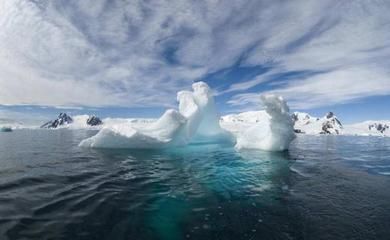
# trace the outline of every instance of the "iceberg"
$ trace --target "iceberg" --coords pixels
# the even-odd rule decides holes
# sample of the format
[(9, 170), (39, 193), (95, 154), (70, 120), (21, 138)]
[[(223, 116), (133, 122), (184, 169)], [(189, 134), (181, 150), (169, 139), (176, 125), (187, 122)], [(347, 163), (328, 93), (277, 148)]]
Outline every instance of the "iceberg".
[(289, 114), (289, 109), (282, 97), (274, 95), (264, 95), (260, 98), (265, 106), (265, 112), (257, 116), (260, 120), (248, 127), (241, 127), (234, 125), (230, 128), (222, 128), (220, 124), (220, 117), (217, 111), (213, 96), (211, 90), (207, 84), (203, 82), (197, 82), (192, 85), (192, 91), (181, 91), (177, 93), (178, 110), (173, 109), (169, 109), (156, 121), (141, 125), (135, 125), (127, 123), (121, 123), (104, 126), (96, 135), (84, 140), (79, 144), (81, 147), (104, 148), (118, 148), (157, 149), (182, 146), (192, 143), (219, 143), (224, 142), (235, 146), (237, 150), (244, 149), (258, 149), (270, 151), (282, 151), (287, 149), (290, 143), (295, 137), (293, 126), (293, 122)]
[(208, 142), (225, 141), (234, 143), (233, 135), (219, 126), (219, 120), (211, 90), (207, 84), (203, 82), (197, 82), (192, 85), (193, 91), (182, 91), (178, 92), (177, 97), (179, 104), (179, 110), (169, 109), (155, 122), (143, 127), (136, 127), (126, 124), (120, 124), (102, 128), (95, 136), (84, 140), (80, 143), (80, 147), (105, 148), (134, 148), (149, 149), (173, 147), (186, 145), (191, 142)]
[(255, 123), (250, 127), (243, 131), (237, 132), (237, 142), (235, 147), (240, 150), (243, 149), (257, 149), (269, 151), (280, 151), (287, 150), (291, 142), (295, 137), (293, 122), (289, 113), (289, 108), (285, 100), (280, 96), (269, 94), (267, 95), (261, 95), (261, 101), (265, 107), (265, 111), (268, 116), (265, 115), (261, 120)]

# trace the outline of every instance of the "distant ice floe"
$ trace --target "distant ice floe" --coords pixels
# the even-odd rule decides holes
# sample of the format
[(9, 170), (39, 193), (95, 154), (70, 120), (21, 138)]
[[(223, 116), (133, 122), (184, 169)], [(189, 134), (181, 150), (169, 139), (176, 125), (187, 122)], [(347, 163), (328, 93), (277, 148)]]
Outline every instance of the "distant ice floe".
[(219, 118), (211, 91), (208, 85), (203, 82), (197, 82), (192, 85), (193, 91), (182, 91), (177, 94), (177, 99), (179, 103), (179, 110), (169, 109), (155, 122), (144, 126), (137, 127), (127, 124), (120, 124), (102, 128), (94, 137), (83, 140), (79, 145), (83, 147), (106, 148), (162, 148), (186, 145), (191, 142), (218, 142), (222, 141), (234, 143), (234, 138), (231, 133), (221, 128), (219, 124)]

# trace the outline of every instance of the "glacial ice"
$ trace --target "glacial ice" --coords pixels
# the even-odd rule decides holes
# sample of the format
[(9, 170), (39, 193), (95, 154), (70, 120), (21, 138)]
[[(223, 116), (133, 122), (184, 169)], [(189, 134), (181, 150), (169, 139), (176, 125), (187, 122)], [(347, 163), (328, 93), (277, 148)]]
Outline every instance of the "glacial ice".
[(289, 113), (289, 108), (285, 100), (280, 96), (270, 94), (266, 95), (262, 95), (261, 100), (265, 108), (265, 112), (269, 115), (264, 117), (261, 120), (245, 130), (237, 133), (237, 142), (235, 147), (240, 150), (243, 149), (257, 149), (269, 151), (282, 151), (288, 149), (290, 143), (295, 137), (293, 126), (293, 122)]
[(197, 82), (192, 85), (193, 91), (182, 91), (177, 94), (177, 99), (179, 103), (179, 110), (169, 109), (155, 122), (143, 127), (136, 128), (126, 124), (121, 124), (105, 127), (99, 131), (96, 135), (81, 142), (80, 146), (84, 147), (107, 148), (162, 148), (186, 145), (191, 142), (198, 141), (204, 142), (227, 141), (233, 142), (235, 140), (229, 132), (221, 128), (218, 121), (219, 117), (216, 111), (213, 97), (209, 86), (203, 82)]
[(84, 140), (79, 145), (83, 147), (104, 148), (126, 148), (155, 149), (182, 146), (196, 142), (206, 143), (225, 142), (236, 146), (237, 149), (258, 149), (270, 151), (281, 151), (287, 149), (290, 143), (294, 138), (293, 123), (289, 113), (289, 109), (285, 101), (281, 97), (273, 95), (264, 95), (261, 98), (266, 108), (265, 113), (258, 116), (263, 120), (250, 126), (250, 127), (241, 128), (236, 125), (231, 128), (221, 127), (219, 117), (211, 90), (207, 84), (203, 82), (197, 82), (192, 85), (192, 91), (180, 91), (177, 95), (177, 99), (179, 103), (178, 110), (169, 109), (156, 121), (145, 125), (137, 126), (128, 123), (114, 124), (103, 127), (96, 135)]

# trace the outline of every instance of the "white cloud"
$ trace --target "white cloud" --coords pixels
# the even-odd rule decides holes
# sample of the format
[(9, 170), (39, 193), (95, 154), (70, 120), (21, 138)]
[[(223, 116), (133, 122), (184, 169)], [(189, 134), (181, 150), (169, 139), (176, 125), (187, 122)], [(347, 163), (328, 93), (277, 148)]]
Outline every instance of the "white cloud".
[(278, 72), (274, 70), (270, 70), (262, 74), (258, 75), (252, 79), (248, 81), (235, 83), (230, 85), (228, 89), (218, 92), (217, 95), (225, 94), (227, 93), (240, 91), (244, 91), (256, 86), (262, 83), (264, 83), (271, 80), (273, 76)]
[[(168, 106), (174, 102), (176, 91), (189, 87), (192, 81), (204, 78), (210, 73), (229, 68), (238, 63), (242, 66), (266, 65), (273, 68), (269, 72), (244, 82), (240, 79), (217, 94), (238, 93), (228, 102), (234, 106), (246, 108), (257, 99), (257, 93), (247, 93), (260, 84), (272, 86), (271, 90), (285, 95), (295, 107), (306, 108), (349, 102), (363, 97), (389, 94), (389, 63), (390, 47), (389, 2), (380, 0), (370, 1), (306, 1), (238, 1), (191, 1), (169, 0), (164, 1), (68, 0), (44, 1), (14, 0), (0, 2), (0, 104), (24, 104), (58, 106), (86, 106), (90, 107), (107, 106)], [(296, 71), (321, 72), (302, 79), (293, 79), (273, 86), (275, 76)]]
[[(351, 102), (370, 96), (390, 95), (390, 62), (388, 58), (390, 54), (390, 18), (388, 14), (390, 7), (389, 1), (367, 1), (329, 2), (324, 1), (320, 4), (310, 5), (294, 4), (289, 14), (278, 24), (273, 25), (273, 29), (264, 44), (258, 48), (268, 48), (275, 52), (276, 63), (273, 70), (282, 73), (301, 71), (318, 72), (301, 79), (289, 80), (267, 91), (275, 92), (284, 95), (294, 108), (305, 109)], [(258, 102), (258, 93), (248, 93), (236, 95), (228, 102), (234, 106), (247, 106)], [(262, 58), (259, 51), (253, 51), (248, 57), (244, 64), (251, 66), (261, 64)], [(247, 83), (255, 82), (261, 75)], [(327, 4), (326, 9), (322, 4)]]
[(0, 6), (0, 64), (0, 104), (18, 104), (82, 106), (139, 106), (168, 105), (175, 101), (175, 91), (189, 86), (193, 80), (200, 78), (207, 71), (201, 67), (168, 64), (162, 55), (163, 47), (158, 42), (176, 33), (178, 26), (174, 26), (164, 29), (160, 26), (170, 18), (173, 13), (165, 12), (157, 6), (149, 6), (141, 1), (125, 3), (121, 1), (94, 1), (89, 3), (77, 1), (53, 1), (37, 3), (25, 0), (1, 1)]
[[(390, 91), (389, 80), (385, 76), (390, 74), (390, 71), (383, 72), (383, 69), (372, 69), (351, 68), (347, 69), (337, 70), (328, 73), (319, 74), (306, 79), (289, 82), (286, 86), (269, 91), (266, 93), (274, 93), (282, 95), (289, 101), (289, 105), (295, 109), (307, 109), (324, 106), (328, 106), (342, 103), (346, 103), (366, 97), (373, 96), (389, 95)], [(228, 103), (234, 106), (258, 105), (260, 94), (255, 93), (236, 94)]]

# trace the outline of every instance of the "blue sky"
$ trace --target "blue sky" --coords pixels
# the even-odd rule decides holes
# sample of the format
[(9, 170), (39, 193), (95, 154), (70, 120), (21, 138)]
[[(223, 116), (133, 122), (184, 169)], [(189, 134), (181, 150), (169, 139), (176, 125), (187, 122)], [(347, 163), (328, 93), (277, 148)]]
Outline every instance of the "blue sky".
[(193, 81), (205, 81), (213, 88), (217, 104), (222, 114), (260, 109), (259, 96), (265, 93), (281, 94), (288, 102), (293, 111), (304, 111), (320, 117), (328, 111), (333, 111), (345, 122), (354, 122), (371, 119), (390, 119), (390, 26), (390, 1), (338, 1), (334, 0), (318, 1), (303, 0), (289, 1), (214, 1), (174, 1), (58, 0), (50, 1), (14, 0), (0, 2), (0, 118), (29, 118), (44, 119), (51, 118), (61, 111), (77, 114), (84, 113), (116, 117), (158, 117), (167, 107), (176, 107), (176, 91), (190, 88)]

